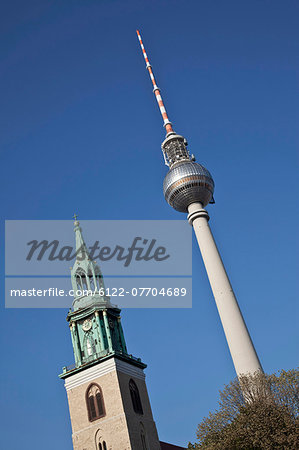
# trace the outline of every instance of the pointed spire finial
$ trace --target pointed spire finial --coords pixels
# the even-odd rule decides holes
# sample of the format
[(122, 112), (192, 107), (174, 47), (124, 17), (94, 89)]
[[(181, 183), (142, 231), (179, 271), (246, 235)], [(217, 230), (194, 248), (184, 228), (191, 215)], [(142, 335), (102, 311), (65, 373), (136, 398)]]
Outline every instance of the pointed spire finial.
[(82, 228), (81, 230), (80, 224), (78, 220), (78, 215), (76, 214), (75, 213), (73, 217), (74, 221), (74, 228), (76, 240), (76, 246), (77, 260), (79, 256), (79, 261), (81, 261), (85, 259), (89, 261), (90, 259), (86, 244), (85, 243), (82, 233)]
[(77, 219), (77, 214), (74, 214), (74, 227), (75, 237), (76, 259), (72, 268), (70, 268), (75, 300), (74, 299), (73, 306), (74, 310), (91, 305), (95, 303), (100, 304), (110, 305), (109, 297), (100, 293), (105, 292), (105, 288), (102, 276), (101, 271), (96, 261), (92, 260), (89, 254), (88, 249), (83, 237), (82, 229)]

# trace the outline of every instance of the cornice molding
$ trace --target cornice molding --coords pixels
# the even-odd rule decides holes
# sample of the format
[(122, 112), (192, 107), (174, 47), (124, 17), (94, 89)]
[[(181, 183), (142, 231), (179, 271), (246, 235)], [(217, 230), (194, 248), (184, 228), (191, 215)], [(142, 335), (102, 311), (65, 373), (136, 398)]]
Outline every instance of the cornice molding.
[(66, 378), (65, 383), (65, 387), (67, 391), (68, 391), (81, 385), (92, 381), (102, 376), (114, 371), (124, 373), (138, 379), (145, 380), (145, 375), (142, 369), (132, 365), (124, 361), (114, 358), (109, 359), (98, 364), (88, 368), (78, 373), (76, 373)]

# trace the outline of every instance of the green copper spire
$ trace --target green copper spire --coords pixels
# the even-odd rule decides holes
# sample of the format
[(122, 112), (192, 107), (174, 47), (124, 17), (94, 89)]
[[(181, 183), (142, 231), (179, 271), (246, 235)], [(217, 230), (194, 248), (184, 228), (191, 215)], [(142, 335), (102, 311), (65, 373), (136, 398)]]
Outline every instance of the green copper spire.
[(81, 227), (76, 215), (74, 215), (74, 227), (76, 246), (76, 260), (71, 270), (71, 278), (74, 295), (73, 306), (66, 317), (69, 323), (73, 348), (75, 359), (75, 365), (70, 367), (64, 367), (63, 372), (59, 377), (64, 378), (73, 373), (112, 357), (116, 357), (143, 368), (147, 366), (140, 359), (128, 354), (120, 317), (120, 310), (116, 305), (112, 305), (109, 298), (105, 293), (105, 287), (101, 271), (97, 263), (91, 259), (86, 245), (83, 236)]
[(82, 229), (75, 213), (74, 218), (75, 218), (74, 225), (76, 248), (76, 260), (74, 265), (71, 270), (71, 277), (74, 294), (74, 299), (73, 306), (74, 310), (82, 308), (92, 304), (98, 304), (106, 307), (111, 306), (109, 298), (105, 294), (105, 287), (101, 271), (97, 263), (91, 259), (82, 234)]

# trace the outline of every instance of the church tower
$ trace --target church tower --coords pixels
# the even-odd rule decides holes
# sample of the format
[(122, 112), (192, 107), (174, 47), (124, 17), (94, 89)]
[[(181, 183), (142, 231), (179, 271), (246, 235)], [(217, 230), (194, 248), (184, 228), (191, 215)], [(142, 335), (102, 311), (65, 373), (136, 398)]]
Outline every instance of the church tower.
[(73, 306), (66, 317), (69, 324), (75, 360), (75, 364), (70, 367), (64, 367), (60, 378), (64, 379), (69, 405), (74, 450), (160, 450), (160, 445), (147, 391), (144, 370), (147, 366), (140, 359), (128, 354), (120, 317), (120, 309), (110, 303), (110, 299), (105, 294), (105, 286), (99, 266), (90, 259), (82, 234), (80, 225), (75, 216), (74, 228), (76, 240), (76, 260), (71, 272), (72, 285), (75, 292)]

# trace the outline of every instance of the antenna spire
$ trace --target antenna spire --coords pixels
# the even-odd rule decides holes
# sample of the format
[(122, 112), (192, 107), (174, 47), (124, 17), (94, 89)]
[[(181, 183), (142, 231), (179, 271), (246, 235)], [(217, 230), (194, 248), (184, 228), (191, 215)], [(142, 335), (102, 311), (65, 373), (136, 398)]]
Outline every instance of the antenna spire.
[(139, 30), (136, 30), (140, 45), (142, 50), (146, 65), (146, 68), (148, 71), (153, 84), (153, 91), (156, 97), (157, 103), (158, 103), (161, 114), (164, 121), (164, 125), (167, 134), (170, 133), (174, 132), (173, 127), (172, 129), (172, 124), (169, 119), (162, 99), (160, 90), (156, 83), (152, 69), (152, 67), (149, 62), (141, 37)]

